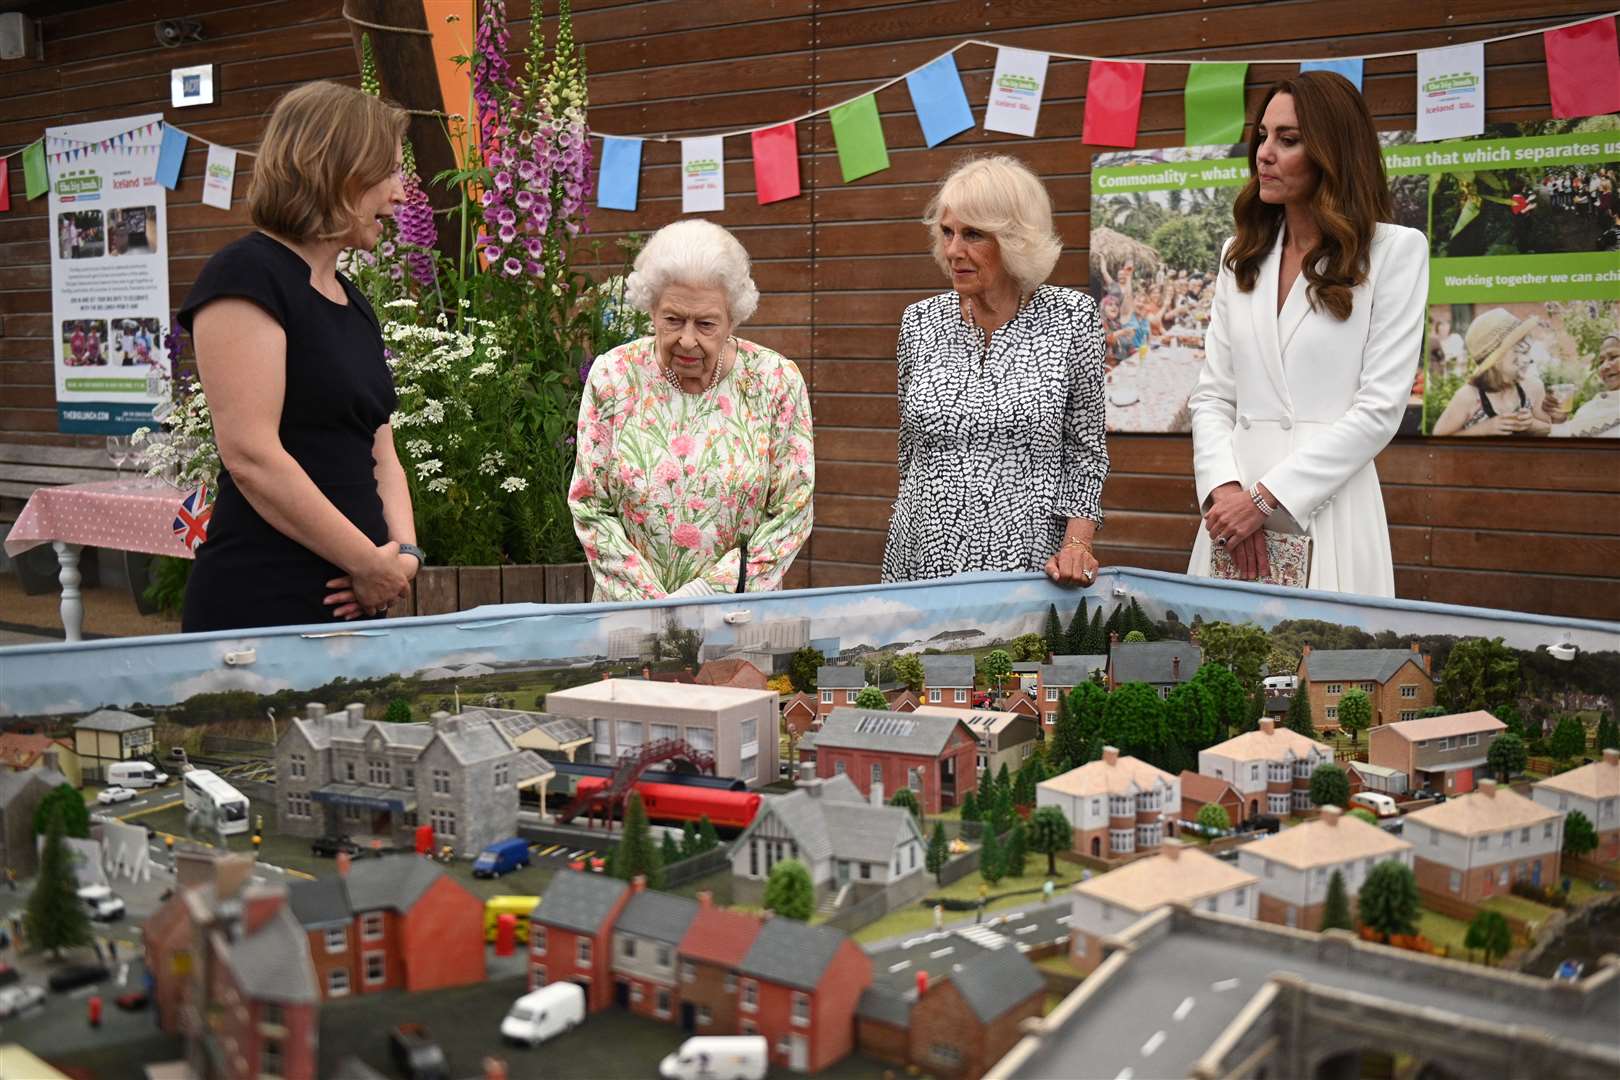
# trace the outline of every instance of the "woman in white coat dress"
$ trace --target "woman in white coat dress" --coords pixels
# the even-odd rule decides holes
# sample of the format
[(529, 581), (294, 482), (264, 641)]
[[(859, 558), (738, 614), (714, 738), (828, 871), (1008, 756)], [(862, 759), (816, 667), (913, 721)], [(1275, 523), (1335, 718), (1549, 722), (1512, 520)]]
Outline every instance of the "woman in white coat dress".
[(1420, 355), (1428, 272), (1428, 245), (1422, 232), (1388, 223), (1394, 210), (1372, 119), (1355, 86), (1336, 73), (1308, 71), (1274, 86), (1260, 105), (1249, 142), (1250, 178), (1233, 206), (1237, 234), (1224, 247), (1207, 337), (1205, 366), (1191, 400), (1197, 494), (1205, 516), (1190, 559), (1189, 574), (1210, 576), (1213, 545), (1228, 548), (1241, 575), (1252, 580), (1268, 572), (1263, 531), (1303, 531), (1312, 538), (1308, 588), (1393, 597), (1394, 575), (1386, 517), (1373, 459), (1395, 434), (1408, 402)]

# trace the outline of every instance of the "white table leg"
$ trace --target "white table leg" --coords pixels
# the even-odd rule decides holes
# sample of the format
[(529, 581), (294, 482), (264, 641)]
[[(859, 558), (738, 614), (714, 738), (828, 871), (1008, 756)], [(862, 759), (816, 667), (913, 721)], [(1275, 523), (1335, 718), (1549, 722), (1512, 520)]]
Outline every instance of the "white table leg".
[(57, 555), (60, 567), (59, 579), (62, 589), (62, 597), (60, 610), (66, 641), (71, 642), (81, 641), (83, 612), (80, 588), (81, 576), (79, 569), (80, 546), (62, 541), (53, 541), (52, 545)]

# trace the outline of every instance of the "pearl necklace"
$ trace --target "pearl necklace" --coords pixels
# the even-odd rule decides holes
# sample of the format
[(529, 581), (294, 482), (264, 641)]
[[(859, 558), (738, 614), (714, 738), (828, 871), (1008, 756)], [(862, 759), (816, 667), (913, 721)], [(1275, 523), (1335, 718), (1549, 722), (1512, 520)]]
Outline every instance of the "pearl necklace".
[[(708, 383), (700, 393), (706, 394), (714, 390), (720, 379), (721, 373), (725, 365), (724, 358), (724, 350), (722, 349)], [(667, 382), (679, 392), (686, 393), (680, 382), (680, 377), (670, 368), (664, 368), (663, 373)], [(727, 343), (734, 345), (736, 341), (735, 337), (730, 337)]]

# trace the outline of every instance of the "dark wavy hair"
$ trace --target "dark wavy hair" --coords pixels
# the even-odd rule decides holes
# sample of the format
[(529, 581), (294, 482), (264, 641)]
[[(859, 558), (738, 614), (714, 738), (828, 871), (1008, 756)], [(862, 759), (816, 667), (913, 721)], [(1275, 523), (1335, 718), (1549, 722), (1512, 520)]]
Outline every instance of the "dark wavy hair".
[(1248, 154), (1251, 177), (1234, 201), (1235, 236), (1224, 260), (1243, 292), (1253, 291), (1261, 263), (1269, 255), (1284, 220), (1284, 206), (1261, 202), (1256, 157), (1261, 144), (1260, 125), (1270, 101), (1279, 94), (1292, 95), (1304, 151), (1319, 171), (1319, 182), (1309, 202), (1321, 239), (1305, 256), (1302, 271), (1308, 282), (1307, 294), (1313, 308), (1323, 308), (1342, 321), (1351, 314), (1353, 288), (1367, 279), (1372, 240), (1378, 223), (1393, 220), (1393, 204), (1373, 120), (1363, 98), (1350, 81), (1334, 72), (1311, 71), (1277, 82), (1267, 92), (1253, 115)]

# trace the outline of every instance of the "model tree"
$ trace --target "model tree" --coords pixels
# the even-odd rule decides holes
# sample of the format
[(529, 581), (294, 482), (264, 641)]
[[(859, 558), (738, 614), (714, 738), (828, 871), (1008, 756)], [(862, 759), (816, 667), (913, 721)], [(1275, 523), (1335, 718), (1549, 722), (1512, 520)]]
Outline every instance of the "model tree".
[(1092, 612), (1083, 641), (1082, 648), (1077, 652), (1087, 655), (1102, 655), (1108, 652), (1108, 632), (1105, 626), (1101, 605)]
[(884, 694), (876, 686), (868, 685), (862, 688), (857, 695), (854, 703), (855, 707), (870, 710), (886, 710), (888, 706), (888, 701)]
[(1378, 817), (1371, 811), (1362, 807), (1356, 807), (1347, 812), (1347, 817), (1352, 817), (1373, 825), (1378, 825)]
[(979, 797), (979, 808), (981, 820), (988, 818), (990, 811), (994, 808), (996, 797), (995, 777), (990, 768), (987, 756), (986, 762), (978, 777), (976, 790)]
[(663, 866), (669, 866), (680, 860), (681, 852), (673, 831), (665, 830), (662, 837), (661, 850), (661, 857)]
[(36, 806), (33, 821), (34, 835), (41, 835), (46, 832), (53, 817), (60, 819), (64, 836), (82, 839), (89, 838), (89, 811), (81, 792), (67, 782), (57, 786), (45, 795)]
[(998, 806), (1004, 799), (1010, 806), (1015, 804), (1013, 781), (1008, 764), (1004, 761), (996, 775), (995, 782)]
[(698, 829), (699, 851), (709, 851), (718, 848), (720, 843), (716, 829), (706, 814), (699, 817)]
[(1148, 639), (1145, 633), (1140, 630), (1129, 630), (1122, 640), (1126, 643), (1146, 642)]
[(968, 791), (962, 799), (960, 809), (960, 819), (965, 822), (976, 822), (980, 820), (982, 812), (978, 795), (976, 791)]
[(911, 814), (920, 828), (923, 824), (923, 814), (921, 805), (914, 792), (908, 788), (901, 788), (894, 792), (889, 801), (889, 805), (905, 809)]
[(612, 876), (628, 881), (639, 875), (645, 875), (648, 886), (655, 888), (661, 886), (663, 864), (659, 849), (654, 841), (640, 794), (632, 790), (625, 805), (623, 827), (619, 842), (610, 859), (609, 871)]
[(1005, 877), (1018, 879), (1024, 875), (1027, 856), (1027, 841), (1025, 827), (1023, 821), (1015, 821), (1009, 833), (1007, 843), (1002, 855), (1002, 862)]
[(1492, 742), (1487, 752), (1487, 766), (1499, 782), (1505, 783), (1525, 769), (1528, 762), (1528, 752), (1523, 739), (1518, 735), (1505, 731)]
[(1318, 807), (1331, 805), (1342, 809), (1348, 803), (1350, 795), (1348, 777), (1343, 768), (1335, 764), (1328, 763), (1317, 766), (1310, 778), (1309, 795), (1312, 803)]
[(1578, 810), (1569, 811), (1565, 819), (1564, 828), (1563, 853), (1577, 857), (1585, 856), (1598, 846), (1598, 838), (1594, 826), (1584, 813)]
[(1004, 876), (1004, 868), (1001, 844), (994, 828), (985, 828), (980, 854), (980, 875), (987, 884), (994, 885)]
[(1549, 751), (1555, 758), (1566, 759), (1578, 757), (1584, 753), (1586, 746), (1586, 731), (1580, 720), (1572, 715), (1567, 715), (1560, 719), (1549, 740)]
[(1195, 819), (1196, 823), (1208, 832), (1226, 832), (1232, 827), (1229, 813), (1224, 807), (1217, 803), (1207, 803), (1198, 810)]
[(1088, 602), (1083, 598), (1065, 628), (1060, 647), (1054, 650), (1054, 654), (1079, 655), (1085, 653), (1089, 629)]
[(1030, 820), (1029, 843), (1032, 850), (1047, 855), (1049, 876), (1056, 873), (1055, 860), (1057, 854), (1069, 848), (1072, 843), (1072, 828), (1062, 809), (1055, 805), (1038, 807)]
[(1078, 754), (1067, 762), (1067, 767), (1074, 768), (1100, 758), (1105, 739), (1104, 734), (1109, 698), (1107, 691), (1096, 683), (1088, 681), (1076, 687), (1067, 695), (1066, 706), (1069, 714), (1076, 726)]
[(1611, 714), (1605, 714), (1599, 721), (1597, 726), (1595, 746), (1598, 751), (1609, 748), (1620, 748), (1620, 724)]
[(895, 680), (904, 684), (914, 694), (921, 694), (924, 683), (924, 671), (921, 659), (917, 655), (907, 654), (896, 657), (893, 664), (893, 673)]
[(1050, 604), (1044, 626), (1043, 636), (1045, 640), (1047, 653), (1051, 655), (1061, 654), (1065, 647), (1065, 634), (1055, 605)]
[(1078, 720), (1068, 707), (1069, 695), (1059, 695), (1057, 713), (1050, 736), (1048, 756), (1050, 764), (1058, 775), (1084, 763), (1084, 741), (1080, 733)]
[(1483, 951), (1486, 965), (1492, 965), (1495, 958), (1503, 957), (1511, 950), (1513, 942), (1511, 930), (1504, 916), (1496, 910), (1483, 909), (1470, 921), (1463, 944), (1472, 952), (1476, 950)]
[(1014, 662), (1027, 662), (1044, 663), (1048, 655), (1049, 640), (1042, 634), (1031, 632), (1019, 636), (1009, 643), (1008, 651)]
[(1217, 725), (1217, 734), (1221, 737), (1242, 728), (1246, 720), (1246, 696), (1242, 685), (1234, 674), (1224, 665), (1206, 662), (1197, 671), (1190, 683), (1204, 688), (1215, 710)]
[(1216, 743), (1216, 712), (1204, 687), (1189, 681), (1172, 689), (1164, 703), (1168, 744), (1163, 769), (1177, 775), (1184, 770), (1196, 770), (1198, 752)]
[(61, 814), (53, 813), (47, 819), (36, 884), (28, 899), (24, 918), (28, 940), (37, 948), (50, 948), (53, 957), (60, 958), (62, 949), (90, 944), (92, 937), (87, 912), (77, 896), (77, 882), (70, 852), (64, 838), (65, 834)]
[(1377, 932), (1386, 943), (1392, 935), (1409, 935), (1415, 933), (1419, 914), (1419, 894), (1413, 870), (1392, 858), (1379, 863), (1368, 874), (1360, 890), (1358, 898), (1359, 916), (1362, 923)]
[(941, 873), (949, 859), (949, 850), (942, 822), (937, 822), (929, 842), (925, 858), (925, 866), (928, 872), (935, 876), (937, 885), (942, 885)]
[(1116, 747), (1122, 755), (1133, 756), (1156, 765), (1160, 762), (1166, 742), (1164, 703), (1155, 689), (1147, 684), (1138, 682), (1121, 685), (1107, 698), (1102, 735), (1105, 745)]
[(682, 835), (680, 843), (680, 850), (683, 857), (688, 857), (700, 853), (700, 841), (695, 823), (689, 820), (683, 824)]
[(1520, 663), (1516, 654), (1499, 637), (1494, 639), (1472, 638), (1457, 642), (1447, 656), (1436, 690), (1436, 702), (1445, 714), (1482, 710), (1494, 713), (1502, 705), (1518, 700), (1521, 683)]
[[(1371, 700), (1364, 690), (1356, 688), (1347, 691), (1340, 697), (1337, 716), (1341, 729), (1349, 733), (1352, 744), (1356, 742), (1358, 733), (1367, 729), (1371, 723), (1372, 713)], [(1296, 692), (1295, 699), (1306, 699), (1308, 695), (1301, 690)]]
[(406, 698), (396, 697), (390, 701), (385, 712), (384, 721), (392, 723), (409, 723), (414, 720), (410, 703)]
[(1013, 661), (1008, 652), (1002, 649), (995, 649), (984, 655), (980, 662), (980, 672), (985, 677), (987, 687), (992, 693), (999, 694), (1004, 687), (1006, 680), (1011, 673)]
[(800, 648), (791, 655), (789, 662), (788, 674), (794, 688), (797, 692), (814, 693), (817, 689), (817, 671), (826, 663), (825, 656), (821, 650), (806, 646)]
[(1245, 694), (1252, 696), (1258, 693), (1262, 686), (1262, 670), (1271, 650), (1270, 640), (1264, 630), (1252, 623), (1235, 624), (1217, 621), (1204, 624), (1200, 632), (1199, 644), (1202, 650), (1204, 664), (1217, 663), (1229, 669), (1237, 679)]
[(790, 677), (786, 675), (778, 675), (767, 679), (766, 688), (775, 692), (784, 697), (791, 697), (796, 691)]
[(803, 863), (795, 859), (786, 859), (776, 863), (769, 873), (764, 891), (763, 906), (779, 916), (807, 922), (814, 909), (814, 890), (809, 872)]
[(1321, 929), (1325, 931), (1330, 929), (1353, 930), (1350, 906), (1346, 888), (1341, 872), (1335, 868), (1330, 877), (1324, 904)]
[(1308, 738), (1316, 738), (1313, 720), (1313, 716), (1308, 694), (1302, 688), (1295, 691), (1291, 699), (1285, 720), (1285, 727)]

